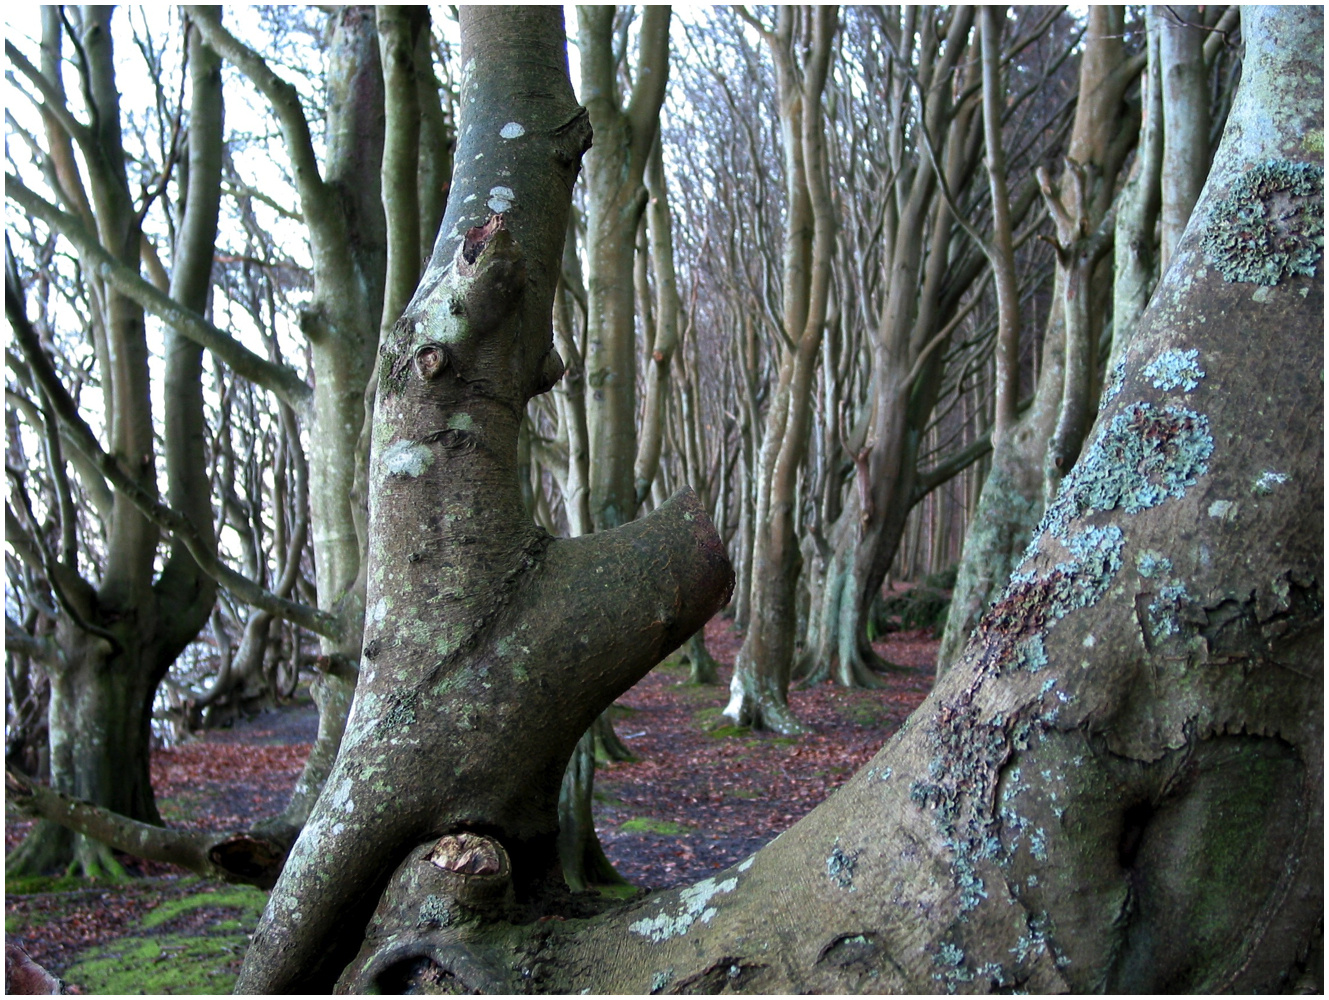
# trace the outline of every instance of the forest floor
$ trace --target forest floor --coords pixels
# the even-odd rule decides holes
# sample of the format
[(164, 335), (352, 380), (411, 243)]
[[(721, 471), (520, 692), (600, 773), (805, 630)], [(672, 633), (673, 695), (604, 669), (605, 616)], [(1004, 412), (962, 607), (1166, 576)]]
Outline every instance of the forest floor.
[[(608, 858), (633, 885), (663, 888), (694, 882), (745, 858), (819, 804), (873, 755), (925, 697), (932, 683), (937, 643), (925, 632), (893, 632), (875, 647), (900, 669), (882, 677), (882, 689), (849, 691), (827, 684), (790, 692), (791, 707), (813, 732), (795, 739), (728, 726), (722, 714), (734, 657), (742, 639), (718, 617), (707, 626), (707, 645), (720, 664), (721, 686), (689, 686), (687, 666), (672, 656), (620, 699), (612, 711), (617, 733), (637, 760), (599, 765), (596, 776), (595, 821)], [(6, 880), (6, 937), (83, 993), (229, 993), (266, 895), (257, 889), (203, 881), (173, 866), (124, 858), (130, 880), (114, 884), (67, 878)], [(316, 712), (307, 700), (153, 754), (152, 773), (160, 810), (168, 824), (184, 828), (239, 829), (282, 808), (316, 732)], [(30, 824), (6, 814), (6, 850), (12, 849)]]

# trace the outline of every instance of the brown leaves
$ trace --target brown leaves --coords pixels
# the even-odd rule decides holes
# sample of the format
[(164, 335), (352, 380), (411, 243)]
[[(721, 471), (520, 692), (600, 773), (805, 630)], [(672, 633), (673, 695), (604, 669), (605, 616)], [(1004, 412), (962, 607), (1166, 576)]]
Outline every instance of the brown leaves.
[[(635, 883), (659, 888), (687, 884), (741, 860), (808, 813), (870, 758), (930, 691), (938, 643), (919, 632), (901, 632), (876, 645), (882, 656), (909, 669), (883, 677), (886, 687), (877, 691), (849, 690), (828, 685), (789, 693), (795, 715), (815, 728), (814, 734), (795, 740), (766, 734), (708, 735), (725, 721), (719, 714), (727, 698), (727, 687), (688, 687), (677, 682), (687, 677), (684, 669), (656, 669), (618, 702), (636, 711), (615, 725), (639, 759), (636, 763), (603, 765), (596, 775), (596, 825), (609, 858), (621, 873)], [(726, 683), (741, 639), (724, 620), (716, 619), (707, 625), (707, 646), (721, 665), (721, 680)], [(650, 832), (651, 822), (665, 830), (670, 823), (686, 829), (681, 833)], [(627, 831), (619, 829), (636, 818)]]

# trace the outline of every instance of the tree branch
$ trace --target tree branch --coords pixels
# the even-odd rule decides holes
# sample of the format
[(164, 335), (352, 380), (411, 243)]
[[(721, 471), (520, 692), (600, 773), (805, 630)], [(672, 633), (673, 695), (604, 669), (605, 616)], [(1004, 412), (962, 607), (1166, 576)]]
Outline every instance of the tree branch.
[(205, 877), (268, 888), (272, 886), (284, 861), (289, 845), (247, 833), (218, 834), (214, 832), (182, 831), (136, 821), (106, 808), (63, 794), (7, 767), (5, 781), (7, 802), (29, 816), (48, 820), (136, 857), (176, 864)]
[(294, 369), (274, 363), (251, 351), (237, 340), (194, 312), (185, 308), (115, 259), (76, 217), (61, 210), (30, 190), (13, 174), (6, 176), (6, 193), (26, 212), (40, 219), (73, 243), (98, 275), (145, 309), (221, 359), (239, 375), (270, 391), (296, 409), (303, 409), (312, 398), (312, 390)]
[(44, 352), (23, 312), (21, 293), (11, 272), (6, 278), (6, 312), (16, 336), (30, 364), (34, 378), (47, 395), (58, 419), (76, 446), (86, 454), (115, 489), (128, 498), (137, 509), (161, 528), (172, 533), (187, 549), (203, 571), (247, 603), (298, 624), (320, 635), (334, 639), (340, 638), (344, 624), (340, 616), (280, 598), (224, 564), (216, 552), (212, 551), (189, 519), (150, 494), (123, 465), (120, 459), (103, 451), (94, 433), (87, 425)]
[(185, 9), (202, 34), (208, 45), (238, 68), (270, 102), (286, 143), (307, 220), (320, 216), (328, 208), (329, 192), (319, 169), (308, 124), (296, 87), (278, 76), (256, 52), (237, 39), (221, 25), (219, 12), (213, 7), (186, 5)]
[(70, 137), (74, 139), (87, 154), (92, 155), (90, 148), (91, 136), (88, 127), (77, 121), (70, 112), (61, 91), (10, 42), (6, 39), (5, 46), (6, 54), (23, 75), (35, 86), (44, 99), (40, 109), (50, 115)]

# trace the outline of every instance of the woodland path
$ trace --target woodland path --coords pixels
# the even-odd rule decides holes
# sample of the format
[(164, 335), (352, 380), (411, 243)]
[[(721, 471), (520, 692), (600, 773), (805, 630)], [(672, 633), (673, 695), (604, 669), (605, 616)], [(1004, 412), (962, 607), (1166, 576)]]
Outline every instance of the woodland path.
[[(904, 669), (884, 677), (881, 691), (847, 691), (828, 684), (789, 693), (795, 714), (815, 729), (797, 740), (725, 726), (722, 712), (732, 663), (741, 640), (719, 617), (707, 626), (707, 644), (720, 665), (721, 687), (683, 685), (688, 669), (674, 657), (655, 669), (612, 708), (617, 732), (638, 759), (597, 768), (595, 820), (607, 854), (620, 873), (637, 886), (662, 888), (695, 882), (748, 856), (821, 802), (879, 749), (931, 688), (937, 644), (926, 632), (896, 632), (877, 644), (877, 651)], [(112, 886), (57, 879), (6, 887), (6, 932), (40, 964), (91, 992), (228, 993), (263, 898), (257, 890), (202, 882), (169, 865), (126, 860), (135, 880)], [(307, 703), (260, 716), (153, 755), (153, 779), (163, 816), (172, 826), (235, 830), (281, 809), (316, 732), (316, 711)], [(6, 817), (6, 850), (13, 847), (28, 824)]]

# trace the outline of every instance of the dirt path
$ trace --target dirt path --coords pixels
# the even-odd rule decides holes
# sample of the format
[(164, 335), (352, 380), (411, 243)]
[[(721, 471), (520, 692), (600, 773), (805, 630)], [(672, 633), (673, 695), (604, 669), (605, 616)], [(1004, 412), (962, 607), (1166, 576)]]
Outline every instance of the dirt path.
[[(596, 777), (595, 820), (608, 857), (630, 882), (655, 889), (690, 883), (743, 859), (816, 806), (875, 753), (930, 690), (937, 643), (916, 633), (896, 633), (876, 648), (903, 669), (886, 677), (881, 691), (845, 691), (829, 685), (790, 693), (794, 713), (815, 730), (799, 740), (752, 733), (726, 725), (721, 713), (739, 638), (719, 619), (707, 628), (708, 646), (721, 664), (721, 686), (686, 686), (687, 667), (668, 660), (622, 698), (613, 712), (617, 732), (638, 760), (601, 766)], [(68, 878), (6, 884), (6, 933), (45, 967), (94, 993), (228, 993), (264, 898), (257, 890), (202, 882), (168, 865), (126, 860), (136, 879), (123, 886), (93, 885)], [(307, 703), (239, 723), (153, 756), (153, 779), (164, 820), (182, 828), (242, 828), (282, 808), (317, 730), (317, 712)], [(17, 843), (28, 824), (6, 817), (6, 849)]]

